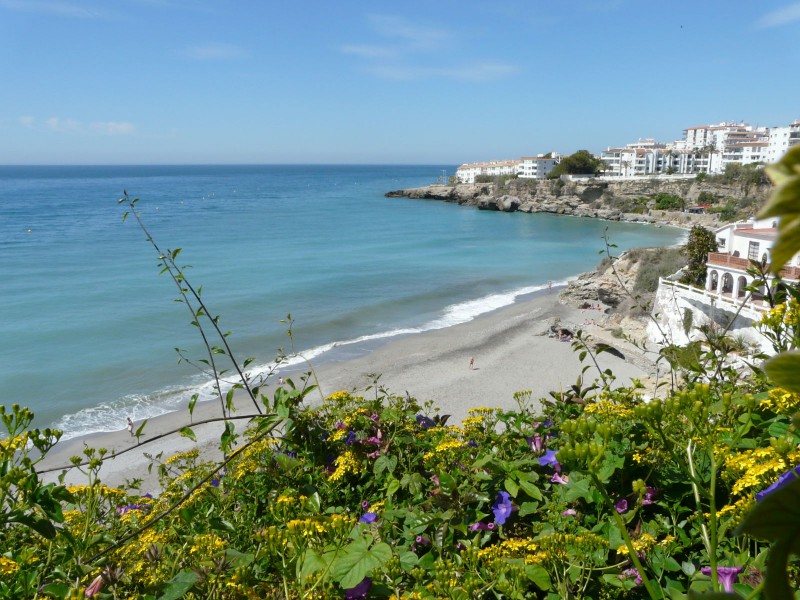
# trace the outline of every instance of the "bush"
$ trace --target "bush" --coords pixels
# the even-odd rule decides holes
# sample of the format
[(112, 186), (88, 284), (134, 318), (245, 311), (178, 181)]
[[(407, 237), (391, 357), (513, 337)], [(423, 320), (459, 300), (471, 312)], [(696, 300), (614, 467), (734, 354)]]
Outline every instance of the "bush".
[(648, 252), (644, 253), (639, 261), (639, 268), (633, 288), (634, 292), (641, 293), (653, 293), (657, 290), (659, 278), (672, 275), (687, 265), (687, 260), (680, 248), (665, 248), (656, 250), (652, 249)]
[(674, 210), (672, 211), (683, 210), (685, 207), (685, 200), (681, 197), (664, 193), (660, 193), (655, 196), (655, 208), (659, 210)]

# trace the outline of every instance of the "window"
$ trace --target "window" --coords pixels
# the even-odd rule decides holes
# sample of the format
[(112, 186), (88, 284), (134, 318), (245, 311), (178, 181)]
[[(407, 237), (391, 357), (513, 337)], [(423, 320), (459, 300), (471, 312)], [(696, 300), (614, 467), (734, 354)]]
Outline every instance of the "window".
[(749, 241), (748, 258), (749, 260), (758, 261), (759, 259), (759, 242)]
[(726, 240), (726, 238), (718, 238), (717, 243), (718, 241), (718, 246), (720, 249), (725, 248)]

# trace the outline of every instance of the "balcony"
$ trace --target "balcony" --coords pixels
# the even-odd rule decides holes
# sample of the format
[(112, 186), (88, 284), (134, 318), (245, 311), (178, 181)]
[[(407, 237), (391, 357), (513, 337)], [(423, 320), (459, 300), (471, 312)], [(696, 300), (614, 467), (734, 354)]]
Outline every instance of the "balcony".
[[(707, 264), (711, 265), (724, 266), (745, 271), (749, 268), (751, 261), (745, 258), (733, 256), (729, 254), (717, 252), (708, 254)], [(780, 275), (783, 279), (796, 281), (800, 279), (800, 267), (796, 266), (788, 266), (780, 270)]]

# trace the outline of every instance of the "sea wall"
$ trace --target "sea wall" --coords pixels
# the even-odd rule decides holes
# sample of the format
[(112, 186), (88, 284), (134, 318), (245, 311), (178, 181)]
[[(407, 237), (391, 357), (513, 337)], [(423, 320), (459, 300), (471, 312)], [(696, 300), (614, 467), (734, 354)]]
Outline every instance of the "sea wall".
[[(692, 179), (672, 179), (642, 178), (619, 181), (609, 181), (594, 179), (579, 181), (512, 179), (503, 184), (489, 183), (437, 185), (388, 192), (385, 196), (437, 200), (478, 207), (478, 209), (511, 212), (540, 212), (624, 221), (666, 224), (687, 227), (698, 224), (713, 228), (719, 224), (718, 216), (711, 214), (692, 214), (679, 211), (656, 210), (654, 196), (662, 193), (682, 197), (689, 206), (695, 203), (702, 192), (706, 192), (720, 199), (732, 199), (739, 201), (746, 197), (752, 199), (753, 206), (761, 206), (769, 191), (769, 186), (752, 187), (747, 189), (735, 184), (727, 185)], [(635, 212), (630, 208), (638, 202)], [(642, 204), (641, 198), (649, 199)]]

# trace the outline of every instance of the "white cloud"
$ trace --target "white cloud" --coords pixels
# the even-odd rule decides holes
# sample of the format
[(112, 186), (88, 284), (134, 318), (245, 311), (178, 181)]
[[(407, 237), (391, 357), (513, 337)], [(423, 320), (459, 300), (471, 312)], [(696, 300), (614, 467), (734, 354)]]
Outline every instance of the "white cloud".
[(800, 3), (797, 2), (771, 12), (764, 15), (757, 21), (756, 25), (760, 28), (765, 28), (776, 27), (784, 25), (800, 20)]
[[(441, 66), (448, 54), (458, 50), (456, 36), (446, 29), (412, 22), (404, 17), (372, 14), (367, 16), (367, 20), (372, 30), (380, 39), (378, 43), (341, 45), (340, 52), (365, 60), (364, 72), (379, 78), (400, 81), (409, 81), (423, 79), (445, 79), (468, 82), (493, 81), (516, 73), (518, 69), (510, 64), (477, 61), (455, 66)], [(412, 64), (413, 57), (425, 63)]]
[(134, 133), (135, 129), (134, 125), (128, 122), (95, 122), (90, 125), (91, 130), (107, 135), (129, 135)]
[(369, 45), (345, 45), (340, 48), (343, 53), (353, 55), (359, 56), (363, 58), (373, 59), (382, 58), (395, 58), (398, 54), (398, 50), (387, 46)]
[(402, 17), (383, 15), (369, 15), (368, 19), (374, 30), (381, 36), (392, 39), (398, 39), (412, 49), (421, 50), (428, 50), (440, 47), (450, 41), (454, 36), (447, 30), (416, 24)]
[(60, 133), (81, 131), (81, 123), (73, 119), (62, 119), (58, 117), (51, 117), (45, 120), (45, 124), (47, 128), (53, 131), (60, 132)]
[(31, 116), (20, 116), (17, 121), (24, 127), (36, 130), (47, 130), (58, 133), (77, 134), (84, 135), (88, 134), (113, 135), (133, 135), (136, 131), (135, 127), (131, 122), (119, 121), (97, 121), (89, 123), (88, 126), (78, 120), (53, 116), (41, 121)]
[(516, 66), (498, 63), (480, 63), (467, 66), (451, 67), (419, 67), (396, 65), (379, 65), (368, 67), (364, 70), (378, 78), (400, 81), (408, 81), (424, 79), (444, 79), (477, 83), (496, 80), (510, 76), (518, 71)]
[(76, 18), (97, 18), (101, 16), (101, 13), (95, 10), (91, 10), (78, 5), (76, 3), (56, 0), (0, 0), (0, 8), (4, 8), (10, 10), (24, 12), (34, 12)]
[(245, 58), (249, 55), (243, 48), (232, 44), (218, 43), (211, 43), (187, 48), (184, 54), (190, 58), (200, 60), (227, 60)]

